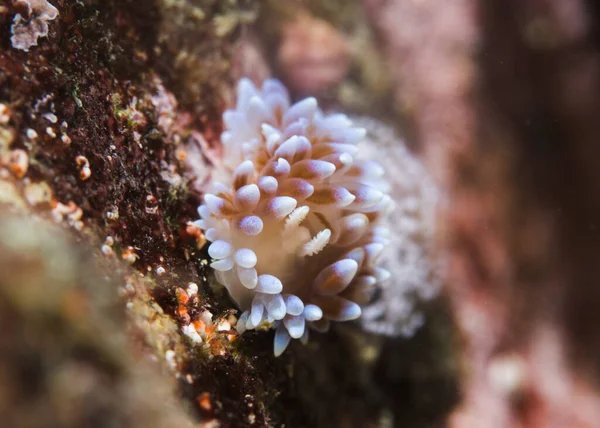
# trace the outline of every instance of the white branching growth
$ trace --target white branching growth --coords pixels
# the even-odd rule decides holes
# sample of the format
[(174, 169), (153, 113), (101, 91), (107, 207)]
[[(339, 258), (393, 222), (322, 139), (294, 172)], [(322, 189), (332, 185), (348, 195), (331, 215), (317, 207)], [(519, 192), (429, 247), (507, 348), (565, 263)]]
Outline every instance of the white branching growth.
[(13, 48), (22, 50), (27, 52), (31, 47), (37, 46), (39, 37), (47, 37), (49, 29), (48, 23), (58, 17), (58, 10), (46, 0), (18, 0), (14, 3), (26, 11), (26, 16), (22, 16), (19, 12), (15, 15), (11, 29), (11, 43)]
[(377, 224), (391, 211), (393, 203), (387, 194), (388, 186), (379, 163), (358, 159), (358, 144), (365, 136), (365, 129), (353, 127), (347, 116), (340, 114), (326, 115), (318, 108), (315, 98), (307, 98), (292, 105), (287, 91), (277, 80), (267, 80), (260, 91), (246, 78), (239, 82), (236, 108), (224, 113), (226, 131), (222, 134), (224, 183), (215, 183), (213, 194), (205, 194), (205, 203), (198, 208), (201, 219), (195, 223), (205, 231), (210, 242), (209, 253), (218, 281), (224, 285), (235, 302), (243, 311), (237, 327), (240, 332), (260, 326), (276, 327), (274, 354), (280, 356), (292, 338), (308, 340), (307, 325), (318, 331), (327, 331), (330, 321), (349, 321), (361, 316), (361, 307), (371, 299), (377, 283), (387, 280), (389, 273), (377, 265), (378, 257), (388, 242), (386, 230)]

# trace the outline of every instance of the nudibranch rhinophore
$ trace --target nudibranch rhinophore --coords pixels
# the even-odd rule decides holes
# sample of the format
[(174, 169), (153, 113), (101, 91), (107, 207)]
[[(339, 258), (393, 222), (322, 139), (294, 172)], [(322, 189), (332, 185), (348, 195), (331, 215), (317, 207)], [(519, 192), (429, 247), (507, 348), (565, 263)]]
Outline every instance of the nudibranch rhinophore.
[(211, 243), (208, 250), (218, 282), (225, 286), (234, 302), (243, 312), (236, 327), (240, 333), (261, 326), (275, 327), (274, 355), (280, 355), (292, 339), (308, 340), (308, 327), (321, 332), (328, 330), (331, 321), (349, 321), (361, 317), (361, 306), (369, 302), (377, 284), (389, 278), (389, 272), (378, 266), (378, 259), (388, 241), (386, 229), (379, 222), (393, 209), (382, 167), (376, 162), (360, 158), (357, 145), (365, 136), (365, 130), (354, 126), (345, 114), (325, 114), (312, 96), (292, 104), (288, 92), (281, 82), (268, 78), (259, 90), (249, 79), (244, 78), (238, 83), (236, 108), (224, 113), (225, 132), (221, 136), (223, 148), (222, 182), (215, 182), (213, 193), (204, 195), (204, 203), (198, 209), (201, 219), (196, 222)]

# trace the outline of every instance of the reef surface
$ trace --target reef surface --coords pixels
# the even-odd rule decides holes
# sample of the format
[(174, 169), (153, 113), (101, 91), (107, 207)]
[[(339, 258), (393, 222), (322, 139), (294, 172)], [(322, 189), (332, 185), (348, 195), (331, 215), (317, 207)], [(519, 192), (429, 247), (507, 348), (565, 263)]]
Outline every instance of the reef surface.
[[(234, 82), (242, 75), (266, 73), (278, 66), (263, 59), (261, 51), (284, 35), (290, 8), (249, 1), (82, 1), (50, 0), (59, 15), (36, 11), (43, 1), (10, 0), (0, 5), (0, 204), (0, 264), (4, 273), (0, 281), (0, 312), (6, 333), (0, 341), (0, 412), (13, 427), (140, 426), (284, 426), (288, 427), (443, 426), (445, 416), (458, 400), (454, 329), (443, 297), (426, 305), (426, 324), (412, 338), (390, 339), (367, 333), (357, 325), (341, 326), (324, 335), (316, 335), (306, 347), (296, 343), (280, 358), (272, 357), (272, 333), (248, 332), (241, 338), (233, 328), (239, 313), (222, 289), (215, 286), (202, 234), (188, 223), (198, 217), (196, 212), (213, 163), (220, 157), (221, 112), (231, 103)], [(365, 89), (383, 112), (388, 101), (369, 74), (368, 61), (348, 63), (355, 71), (338, 90), (319, 93), (328, 103), (360, 113)], [(21, 16), (19, 31), (35, 31), (36, 45), (11, 42), (17, 13)], [(329, 87), (348, 74), (345, 70), (315, 75)], [(320, 19), (321, 37), (335, 37), (325, 16), (308, 15), (306, 19)], [(359, 27), (348, 29), (361, 44), (372, 40)], [(200, 338), (189, 337), (182, 329), (194, 321)], [(44, 13), (47, 34), (33, 22)], [(255, 30), (269, 16), (270, 31)], [(337, 39), (338, 55), (348, 55), (341, 40)], [(284, 57), (295, 61), (294, 44)], [(297, 93), (303, 90), (301, 73)]]

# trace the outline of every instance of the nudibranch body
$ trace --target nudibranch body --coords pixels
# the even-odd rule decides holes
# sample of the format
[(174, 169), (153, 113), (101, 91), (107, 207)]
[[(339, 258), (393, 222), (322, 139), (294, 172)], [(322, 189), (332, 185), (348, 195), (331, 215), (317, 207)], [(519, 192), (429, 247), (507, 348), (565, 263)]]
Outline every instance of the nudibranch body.
[(236, 328), (241, 332), (263, 326), (276, 328), (274, 354), (280, 356), (292, 338), (308, 340), (308, 326), (318, 331), (326, 331), (331, 321), (350, 321), (361, 316), (361, 306), (371, 300), (376, 284), (389, 278), (389, 273), (377, 265), (378, 257), (387, 243), (386, 232), (378, 223), (393, 207), (383, 169), (376, 162), (359, 159), (357, 145), (364, 137), (365, 130), (357, 127), (343, 114), (324, 114), (313, 97), (292, 104), (286, 88), (277, 80), (267, 79), (259, 91), (248, 78), (238, 83), (237, 107), (224, 113), (225, 131), (221, 137), (223, 148), (222, 182), (215, 183), (213, 193), (205, 195), (203, 204), (198, 209), (201, 219), (196, 222), (211, 243), (208, 250), (218, 281), (226, 287), (232, 299), (243, 312)]

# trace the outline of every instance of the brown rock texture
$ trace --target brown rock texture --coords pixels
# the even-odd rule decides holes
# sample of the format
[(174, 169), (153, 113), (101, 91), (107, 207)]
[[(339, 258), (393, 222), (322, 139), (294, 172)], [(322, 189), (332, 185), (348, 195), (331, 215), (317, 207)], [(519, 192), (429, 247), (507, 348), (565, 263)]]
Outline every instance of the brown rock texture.
[[(4, 329), (0, 341), (0, 411), (10, 427), (153, 426), (245, 427), (250, 426), (326, 427), (440, 423), (456, 400), (453, 328), (444, 301), (432, 302), (430, 322), (412, 339), (386, 339), (363, 332), (358, 325), (343, 326), (325, 335), (316, 335), (306, 348), (296, 343), (280, 359), (272, 356), (272, 332), (245, 333), (241, 338), (233, 328), (239, 313), (222, 289), (214, 283), (201, 231), (190, 226), (210, 177), (211, 163), (220, 160), (221, 113), (232, 100), (234, 81), (245, 73), (263, 79), (274, 66), (267, 61), (271, 48), (257, 24), (263, 15), (277, 17), (269, 29), (283, 28), (287, 20), (282, 10), (248, 1), (85, 1), (49, 0), (59, 15), (48, 21), (48, 32), (26, 51), (10, 42), (16, 15), (29, 16), (23, 0), (13, 0), (0, 4), (0, 265), (6, 272), (0, 282), (0, 306)], [(336, 35), (335, 25), (323, 17), (319, 23)], [(337, 96), (333, 90), (327, 97), (332, 104)], [(192, 325), (198, 335), (185, 334)]]

